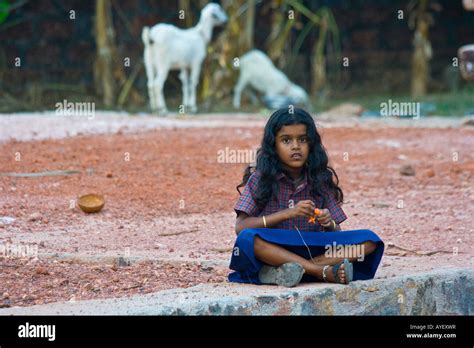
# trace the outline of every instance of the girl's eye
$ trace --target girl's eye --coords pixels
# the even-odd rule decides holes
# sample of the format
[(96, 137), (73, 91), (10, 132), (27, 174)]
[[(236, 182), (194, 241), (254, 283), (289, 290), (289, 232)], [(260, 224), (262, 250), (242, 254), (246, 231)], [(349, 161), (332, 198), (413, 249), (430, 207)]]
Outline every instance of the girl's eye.
[(301, 138), (301, 142), (306, 143), (307, 142), (307, 138), (305, 137), (303, 138)]
[(282, 142), (285, 144), (288, 144), (289, 143), (289, 139), (285, 138), (283, 140), (282, 138)]

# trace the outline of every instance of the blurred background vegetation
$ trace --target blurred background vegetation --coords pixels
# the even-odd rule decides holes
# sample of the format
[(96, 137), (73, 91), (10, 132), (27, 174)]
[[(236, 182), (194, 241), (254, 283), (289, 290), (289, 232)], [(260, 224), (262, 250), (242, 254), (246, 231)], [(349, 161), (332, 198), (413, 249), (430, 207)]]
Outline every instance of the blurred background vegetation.
[[(233, 59), (254, 48), (264, 51), (291, 80), (306, 89), (310, 94), (315, 111), (321, 111), (343, 102), (358, 103), (368, 110), (378, 110), (380, 103), (388, 100), (421, 101), (426, 115), (465, 115), (474, 113), (474, 82), (463, 81), (453, 61), (460, 46), (474, 42), (474, 13), (464, 10), (461, 0), (324, 0), (221, 0), (221, 4), (231, 20), (223, 27), (215, 30), (201, 74), (198, 105), (200, 112), (232, 112), (232, 90), (238, 76), (238, 70), (232, 69)], [(186, 28), (195, 25), (207, 0), (89, 0), (0, 0), (0, 112), (43, 110), (52, 110), (58, 101), (95, 101), (98, 108), (136, 112), (148, 110), (146, 80), (142, 59), (143, 47), (141, 40), (141, 28), (163, 22)], [(177, 72), (172, 72), (166, 83), (165, 94), (170, 109), (176, 109), (181, 102), (181, 87)], [(255, 111), (262, 107), (246, 103), (244, 98), (243, 111)], [(110, 48), (110, 56), (104, 56), (100, 46)], [(179, 18), (179, 10), (185, 10), (185, 19)]]

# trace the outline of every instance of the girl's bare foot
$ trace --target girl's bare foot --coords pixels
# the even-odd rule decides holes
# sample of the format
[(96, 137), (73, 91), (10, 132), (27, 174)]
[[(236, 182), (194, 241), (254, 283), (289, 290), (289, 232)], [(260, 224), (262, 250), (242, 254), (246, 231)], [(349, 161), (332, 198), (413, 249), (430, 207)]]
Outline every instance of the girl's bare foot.
[[(354, 270), (353, 265), (346, 257), (343, 262), (336, 265), (332, 266), (332, 268), (325, 266), (324, 270), (323, 268), (323, 275), (326, 275), (326, 279), (331, 282), (335, 283), (348, 284), (353, 280)], [(324, 272), (325, 268), (326, 272)]]
[(337, 265), (331, 266), (330, 267), (326, 269), (326, 278), (328, 282), (333, 283), (340, 283), (345, 284), (346, 280), (345, 269), (345, 265), (343, 264), (342, 263), (337, 271), (337, 274), (339, 278), (339, 281), (336, 281), (336, 279), (334, 275), (334, 268), (338, 266)]

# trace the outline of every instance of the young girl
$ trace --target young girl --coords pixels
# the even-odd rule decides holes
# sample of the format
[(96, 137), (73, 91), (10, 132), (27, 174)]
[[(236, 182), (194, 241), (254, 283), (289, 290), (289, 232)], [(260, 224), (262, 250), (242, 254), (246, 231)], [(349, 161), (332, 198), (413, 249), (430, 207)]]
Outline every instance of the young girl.
[(347, 284), (352, 281), (373, 278), (382, 256), (384, 248), (382, 240), (371, 230), (341, 231), (340, 224), (347, 218), (341, 207), (343, 195), (336, 172), (328, 164), (328, 157), (312, 117), (302, 109), (282, 108), (273, 113), (265, 126), (263, 140), (257, 154), (257, 161), (255, 170), (250, 166), (246, 169), (243, 181), (236, 189), (246, 186), (234, 208), (237, 214), (235, 229), (238, 236), (233, 251), (230, 267), (234, 272), (229, 275), (229, 281), (236, 282), (262, 284), (275, 284), (291, 287), (302, 281), (323, 281)]

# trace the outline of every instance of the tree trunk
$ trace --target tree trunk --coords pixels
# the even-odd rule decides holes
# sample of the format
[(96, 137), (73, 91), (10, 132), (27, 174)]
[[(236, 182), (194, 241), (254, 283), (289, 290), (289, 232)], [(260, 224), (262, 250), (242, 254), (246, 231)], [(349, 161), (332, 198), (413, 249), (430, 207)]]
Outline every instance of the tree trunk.
[(102, 99), (105, 106), (109, 107), (113, 106), (115, 100), (116, 86), (113, 74), (113, 44), (114, 32), (112, 24), (111, 11), (111, 4), (110, 0), (96, 0), (95, 33), (97, 51), (97, 55), (94, 67), (95, 84), (97, 93), (102, 96)]
[[(133, 83), (143, 65), (138, 62), (128, 62), (129, 57), (120, 57), (115, 41), (115, 34), (112, 17), (112, 0), (96, 0), (95, 35), (97, 55), (94, 64), (94, 76), (96, 91), (102, 98), (103, 103), (107, 107), (117, 106), (122, 107), (130, 97), (132, 104), (139, 105), (143, 103), (144, 99), (140, 93), (133, 87)], [(128, 79), (124, 69), (127, 58), (127, 67), (135, 66)]]
[(432, 56), (432, 48), (429, 39), (429, 21), (427, 11), (428, 0), (420, 0), (416, 22), (416, 29), (414, 35), (414, 41), (413, 39), (414, 49), (412, 59), (412, 73), (411, 94), (413, 98), (417, 98), (426, 95), (429, 78), (429, 61)]
[(186, 28), (190, 28), (193, 24), (192, 12), (191, 9), (190, 4), (190, 0), (179, 0), (179, 10), (183, 10), (185, 15), (184, 20), (184, 24)]
[(244, 32), (242, 36), (243, 40), (241, 44), (241, 48), (244, 52), (248, 51), (253, 48), (254, 44), (253, 39), (254, 41), (254, 30), (255, 16), (255, 12), (256, 0), (247, 0), (247, 12), (245, 17), (245, 21)]
[(200, 90), (200, 96), (204, 102), (203, 109), (209, 111), (215, 100), (220, 100), (231, 95), (235, 83), (238, 75), (238, 69), (234, 68), (235, 59), (241, 56), (245, 52), (245, 48), (242, 44), (242, 39), (243, 17), (237, 15), (243, 8), (245, 0), (223, 0), (221, 3), (229, 18), (224, 30), (220, 35), (218, 39), (211, 43), (208, 49), (208, 55), (204, 63), (202, 71), (202, 82)]
[(326, 60), (325, 49), (327, 33), (328, 25), (328, 21), (327, 17), (322, 17), (321, 22), (318, 39), (314, 46), (312, 55), (313, 59), (312, 70), (313, 82), (311, 86), (312, 94), (315, 95), (321, 90), (325, 88), (327, 83), (326, 70)]
[(283, 69), (286, 67), (291, 50), (289, 37), (292, 29), (297, 20), (298, 11), (294, 11), (295, 18), (290, 19), (286, 4), (281, 0), (273, 0), (271, 6), (272, 15), (271, 30), (270, 34), (267, 39), (265, 46), (269, 57), (279, 69)]

